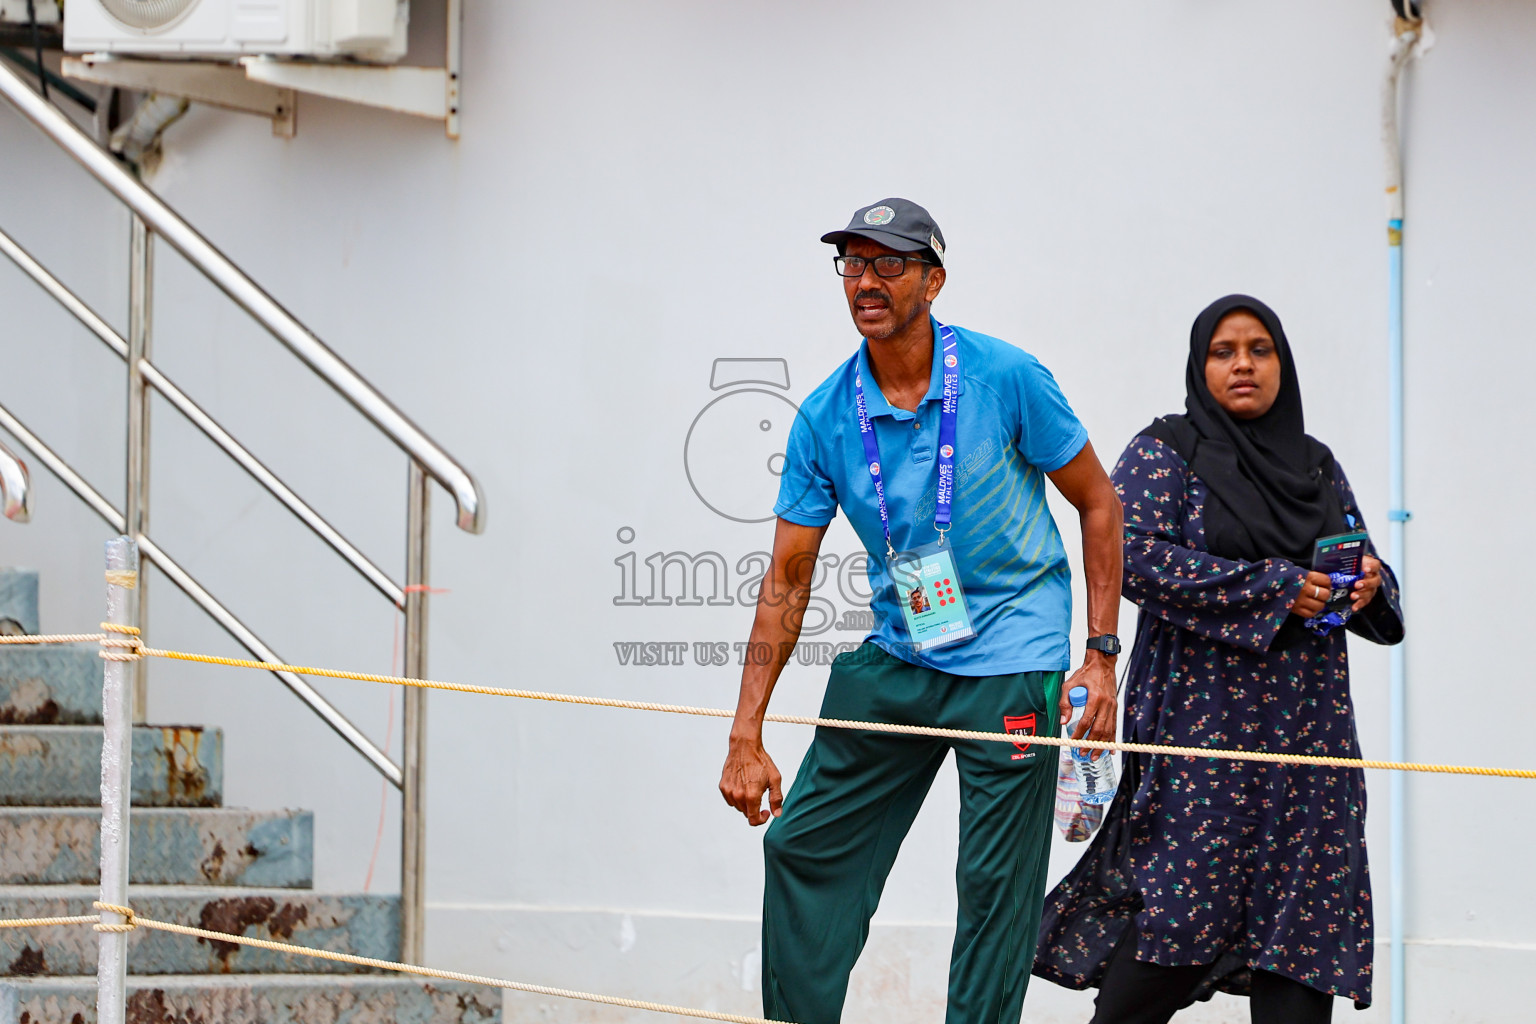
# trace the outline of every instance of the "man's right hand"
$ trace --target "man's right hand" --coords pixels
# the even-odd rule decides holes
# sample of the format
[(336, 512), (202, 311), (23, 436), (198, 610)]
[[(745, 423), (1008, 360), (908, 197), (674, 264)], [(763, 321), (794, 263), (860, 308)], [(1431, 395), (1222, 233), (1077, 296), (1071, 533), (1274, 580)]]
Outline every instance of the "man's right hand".
[[(743, 813), (750, 825), (759, 826), (780, 815), (782, 808), (781, 775), (760, 740), (733, 737), (722, 773), (719, 789), (726, 803)], [(765, 790), (769, 796), (769, 807), (765, 810), (761, 805)]]

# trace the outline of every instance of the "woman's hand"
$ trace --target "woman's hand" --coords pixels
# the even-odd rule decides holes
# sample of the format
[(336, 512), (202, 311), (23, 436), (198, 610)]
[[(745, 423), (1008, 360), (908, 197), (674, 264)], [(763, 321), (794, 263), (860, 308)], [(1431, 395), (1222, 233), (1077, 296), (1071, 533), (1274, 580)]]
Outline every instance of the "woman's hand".
[(1382, 584), (1380, 569), (1382, 563), (1375, 557), (1366, 554), (1363, 560), (1364, 575), (1354, 584), (1351, 601), (1353, 610), (1360, 613), (1374, 599)]
[(1314, 617), (1322, 613), (1331, 594), (1331, 582), (1327, 574), (1314, 571), (1309, 571), (1299, 594), (1290, 608), (1291, 613), (1305, 619)]

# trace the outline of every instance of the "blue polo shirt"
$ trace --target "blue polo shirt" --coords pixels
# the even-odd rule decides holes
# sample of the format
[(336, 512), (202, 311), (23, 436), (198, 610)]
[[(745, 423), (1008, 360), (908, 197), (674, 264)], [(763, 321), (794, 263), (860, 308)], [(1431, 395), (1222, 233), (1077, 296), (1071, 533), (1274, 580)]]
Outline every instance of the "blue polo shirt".
[(899, 550), (935, 541), (936, 463), (942, 388), (941, 360), (934, 359), (929, 390), (915, 413), (889, 405), (868, 369), (868, 342), (803, 401), (790, 435), (775, 515), (798, 524), (818, 527), (831, 522), (840, 506), (868, 551), (874, 630), (868, 638), (898, 658), (953, 674), (975, 676), (1070, 669), (1071, 575), (1061, 539), (1047, 505), (1044, 474), (1061, 468), (1081, 451), (1089, 438), (1049, 371), (1034, 356), (1001, 340), (955, 327), (962, 363), (955, 452), (956, 480), (951, 531), (949, 535), (977, 635), (969, 642), (919, 653), (913, 651), (886, 565), (885, 539), (857, 423), (854, 377), (862, 375), (868, 412), (878, 440), (893, 545)]

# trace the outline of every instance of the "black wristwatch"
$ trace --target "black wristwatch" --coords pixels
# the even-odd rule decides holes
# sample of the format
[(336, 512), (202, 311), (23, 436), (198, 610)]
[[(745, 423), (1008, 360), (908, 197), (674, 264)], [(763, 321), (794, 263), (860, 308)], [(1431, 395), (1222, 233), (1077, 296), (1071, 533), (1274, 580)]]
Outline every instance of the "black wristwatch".
[(1114, 656), (1120, 654), (1122, 648), (1119, 638), (1113, 634), (1105, 634), (1100, 636), (1089, 638), (1086, 642), (1086, 648), (1099, 651), (1109, 656)]

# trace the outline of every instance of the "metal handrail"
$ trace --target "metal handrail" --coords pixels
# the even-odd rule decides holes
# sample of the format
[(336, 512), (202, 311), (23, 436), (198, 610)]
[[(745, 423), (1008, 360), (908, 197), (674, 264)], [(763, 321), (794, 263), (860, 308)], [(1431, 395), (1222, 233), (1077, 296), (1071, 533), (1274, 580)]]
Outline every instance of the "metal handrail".
[(0, 405), (0, 425), (23, 445), (47, 468), (119, 533), (123, 532), (125, 520), (121, 513), (103, 497), (5, 408)]
[[(263, 642), (144, 534), (140, 533), (136, 538), (141, 551), (185, 593), (259, 660), (282, 663), (282, 658)], [(404, 771), (300, 676), (286, 671), (273, 672), (293, 692), (376, 768), (396, 789), (404, 786)]]
[[(135, 537), (142, 553), (173, 581), (182, 591), (259, 660), (284, 663), (280, 657), (145, 534)], [(123, 514), (87, 482), (4, 406), (0, 404), (0, 425), (120, 534), (126, 526)], [(403, 786), (404, 772), (396, 763), (301, 677), (285, 670), (273, 673), (397, 788)], [(1, 445), (0, 451), (14, 459)], [(0, 471), (6, 460), (0, 457)]]
[[(0, 232), (0, 249), (94, 334), (127, 361), (129, 375), (126, 505), (120, 512), (4, 408), (0, 408), (2, 425), (114, 528), (135, 538), (145, 556), (244, 646), (262, 660), (282, 660), (148, 537), (150, 392), (156, 390), (404, 613), (404, 675), (425, 677), (429, 544), (429, 477), (449, 491), (456, 504), (456, 526), (470, 533), (483, 532), (486, 502), (475, 478), (166, 204), (137, 181), (117, 161), (9, 69), (0, 64), (0, 94), (133, 211), (130, 251), (128, 338), (124, 338), (9, 237)], [(387, 436), (409, 457), (404, 586), (393, 581), (153, 365), (150, 359), (154, 235), (162, 237)], [(419, 962), (423, 951), (425, 900), (425, 691), (410, 689), (404, 695), (402, 764), (396, 765), (301, 677), (278, 671), (279, 678), (401, 791), (401, 959)], [(147, 597), (141, 580), (136, 613), (143, 627)], [(145, 706), (143, 662), (135, 683), (140, 710)]]
[[(195, 426), (227, 454), (397, 607), (404, 609), (404, 589), (328, 522), (148, 360), (139, 360), (139, 370), (147, 381)], [(10, 236), (0, 229), (0, 251), (54, 298), (121, 358), (127, 359), (129, 345), (119, 334)]]
[(33, 492), (30, 483), (30, 476), (24, 463), (5, 445), (0, 444), (0, 507), (5, 517), (20, 523), (30, 522)]
[(252, 316), (376, 426), (454, 497), (458, 528), (478, 535), (485, 527), (485, 501), (477, 480), (462, 465), (432, 440), (405, 415), (180, 216), (133, 177), (113, 157), (77, 128), (65, 115), (35, 93), (15, 72), (0, 64), (0, 95), (65, 151), (225, 293)]

